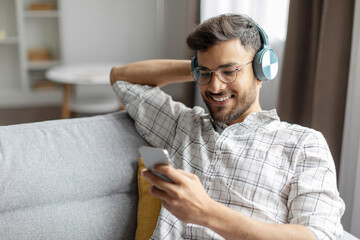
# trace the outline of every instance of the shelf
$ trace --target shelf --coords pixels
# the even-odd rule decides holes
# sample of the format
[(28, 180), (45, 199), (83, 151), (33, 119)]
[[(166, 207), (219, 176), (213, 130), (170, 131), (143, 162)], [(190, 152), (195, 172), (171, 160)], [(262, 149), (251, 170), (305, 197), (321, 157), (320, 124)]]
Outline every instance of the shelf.
[(18, 37), (7, 37), (3, 39), (0, 39), (0, 44), (17, 44), (18, 42)]
[(28, 70), (46, 70), (52, 67), (56, 66), (60, 64), (60, 61), (56, 60), (52, 60), (54, 61), (38, 61), (28, 62)]
[[(50, 101), (55, 100), (54, 96), (58, 96), (55, 101), (60, 103), (61, 97), (61, 90), (44, 81), (46, 79), (45, 72), (53, 67), (60, 65), (61, 61), (60, 34), (59, 26), (61, 17), (60, 0), (0, 0), (0, 106), (15, 104), (46, 104)], [(42, 58), (34, 55), (30, 61), (29, 49), (47, 49), (51, 55)]]
[(45, 10), (40, 11), (30, 10), (26, 10), (24, 14), (24, 17), (29, 18), (54, 18), (59, 17), (59, 11), (57, 10), (49, 10), (43, 11)]

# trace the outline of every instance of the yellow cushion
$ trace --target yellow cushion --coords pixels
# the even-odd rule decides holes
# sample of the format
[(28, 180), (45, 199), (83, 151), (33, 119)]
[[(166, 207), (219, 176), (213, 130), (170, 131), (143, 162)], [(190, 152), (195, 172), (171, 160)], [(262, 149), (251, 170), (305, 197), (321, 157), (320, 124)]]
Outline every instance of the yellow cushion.
[(137, 226), (135, 240), (141, 240), (148, 239), (151, 237), (156, 226), (161, 206), (161, 200), (151, 195), (148, 190), (151, 185), (141, 174), (141, 170), (146, 168), (141, 157), (139, 158), (138, 177), (138, 193), (139, 197), (137, 215)]

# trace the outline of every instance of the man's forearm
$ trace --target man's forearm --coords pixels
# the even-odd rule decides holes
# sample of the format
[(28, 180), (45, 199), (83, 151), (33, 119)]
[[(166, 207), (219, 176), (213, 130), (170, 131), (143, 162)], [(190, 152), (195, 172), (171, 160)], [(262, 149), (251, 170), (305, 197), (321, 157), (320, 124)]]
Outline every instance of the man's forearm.
[(292, 224), (269, 224), (253, 219), (235, 211), (221, 204), (214, 201), (213, 206), (209, 212), (209, 217), (204, 217), (204, 221), (201, 225), (205, 226), (213, 230), (226, 239), (251, 239), (253, 240), (260, 239), (264, 240), (269, 239), (276, 239), (278, 240), (285, 239), (289, 240), (294, 239), (305, 239), (303, 240), (315, 239), (315, 237), (311, 231), (304, 226)]
[(162, 86), (170, 83), (192, 81), (191, 70), (191, 65), (189, 60), (149, 60), (145, 61), (137, 62), (126, 65), (113, 67), (110, 76), (111, 84), (113, 84), (117, 81), (127, 81), (132, 83), (148, 85), (155, 86)]

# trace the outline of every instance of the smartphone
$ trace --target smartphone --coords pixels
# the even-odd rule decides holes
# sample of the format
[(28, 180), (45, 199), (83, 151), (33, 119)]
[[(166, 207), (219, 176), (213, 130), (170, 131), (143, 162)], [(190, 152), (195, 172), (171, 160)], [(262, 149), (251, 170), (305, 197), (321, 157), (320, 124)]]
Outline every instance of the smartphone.
[[(168, 151), (165, 149), (158, 148), (146, 146), (139, 147), (139, 151), (146, 167), (150, 172), (153, 166), (161, 164), (170, 164)], [(160, 173), (152, 172), (155, 175), (169, 182), (173, 183), (174, 182), (165, 175)]]

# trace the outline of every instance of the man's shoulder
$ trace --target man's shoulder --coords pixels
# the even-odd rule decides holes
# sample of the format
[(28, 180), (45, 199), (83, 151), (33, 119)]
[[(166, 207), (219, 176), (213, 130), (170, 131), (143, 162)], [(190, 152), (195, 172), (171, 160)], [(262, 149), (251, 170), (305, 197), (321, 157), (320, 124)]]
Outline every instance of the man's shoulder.
[(293, 131), (309, 134), (313, 134), (316, 135), (321, 134), (321, 132), (313, 128), (298, 124), (294, 123), (284, 122), (286, 121), (281, 121), (286, 127), (287, 128)]
[(319, 139), (317, 140), (325, 141), (323, 134), (319, 131), (315, 129), (305, 126), (293, 123), (289, 123), (284, 121), (281, 121), (281, 126), (280, 131), (285, 133), (291, 136), (297, 140), (295, 141), (298, 141), (304, 143), (308, 142), (314, 139)]

